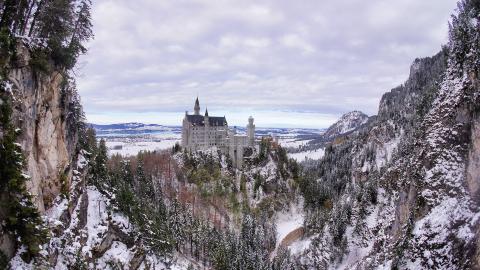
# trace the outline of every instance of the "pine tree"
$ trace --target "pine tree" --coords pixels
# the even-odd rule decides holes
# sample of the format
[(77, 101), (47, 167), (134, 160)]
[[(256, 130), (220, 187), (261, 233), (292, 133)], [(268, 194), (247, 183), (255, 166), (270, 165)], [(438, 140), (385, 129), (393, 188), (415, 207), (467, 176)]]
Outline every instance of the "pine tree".
[(107, 164), (108, 157), (107, 152), (106, 144), (104, 139), (102, 138), (99, 143), (96, 156), (95, 157), (94, 165), (95, 167), (93, 171), (94, 175), (92, 175), (93, 182), (97, 187), (101, 191), (108, 191), (109, 189), (108, 183), (110, 182), (108, 173)]
[(74, 17), (76, 18), (74, 26), (72, 31), (69, 49), (72, 53), (76, 59), (79, 55), (85, 53), (86, 49), (82, 44), (92, 38), (93, 34), (92, 29), (90, 8), (91, 6), (91, 0), (81, 0), (75, 12)]
[(291, 258), (290, 251), (286, 248), (280, 247), (277, 252), (276, 256), (273, 260), (271, 269), (274, 270), (284, 270), (295, 269), (294, 263), (293, 263)]
[(458, 3), (458, 14), (452, 16), (452, 20), (449, 26), (449, 45), (452, 63), (455, 67), (454, 71), (458, 74), (462, 74), (462, 72), (474, 72), (478, 75), (480, 63), (479, 51), (480, 43), (480, 34), (478, 30), (480, 23), (480, 0), (463, 0)]
[(152, 177), (149, 175), (147, 176), (144, 169), (144, 163), (142, 158), (139, 158), (136, 170), (136, 182), (138, 186), (138, 193), (141, 198), (145, 199), (141, 201), (147, 203), (153, 203), (155, 200), (155, 190), (154, 190)]

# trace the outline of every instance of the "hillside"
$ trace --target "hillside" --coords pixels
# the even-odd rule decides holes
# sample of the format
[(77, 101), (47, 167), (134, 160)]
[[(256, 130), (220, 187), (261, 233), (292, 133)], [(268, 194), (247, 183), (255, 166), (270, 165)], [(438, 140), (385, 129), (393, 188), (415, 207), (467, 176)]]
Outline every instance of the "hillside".
[(366, 123), (368, 119), (367, 115), (359, 111), (352, 111), (341, 116), (341, 118), (327, 129), (323, 135), (326, 140), (330, 139), (330, 140), (336, 137), (353, 131), (357, 129), (362, 125)]
[(297, 141), (297, 145), (286, 147), (290, 157), (301, 163), (306, 167), (309, 167), (313, 161), (313, 163), (322, 158), (325, 152), (326, 146), (333, 143), (337, 140), (342, 140), (342, 138), (356, 131), (369, 121), (369, 117), (365, 114), (359, 111), (352, 111), (341, 116), (339, 119), (323, 132), (316, 134), (299, 135)]
[[(478, 18), (480, 6), (466, 0), (460, 7), (459, 15), (453, 20), (448, 48), (433, 57), (415, 60), (411, 68), (409, 79), (401, 86), (384, 95), (376, 119), (342, 141), (327, 147), (324, 158), (307, 172), (308, 177), (303, 185), (307, 210), (306, 226), (312, 245), (298, 256), (299, 261), (310, 268), (367, 269), (381, 268), (406, 269), (478, 269), (478, 240), (480, 207), (477, 199), (478, 168), (475, 156), (479, 139), (477, 130), (479, 109), (478, 66), (478, 54), (473, 53), (478, 49)], [(471, 39), (462, 39), (458, 33), (471, 33)]]

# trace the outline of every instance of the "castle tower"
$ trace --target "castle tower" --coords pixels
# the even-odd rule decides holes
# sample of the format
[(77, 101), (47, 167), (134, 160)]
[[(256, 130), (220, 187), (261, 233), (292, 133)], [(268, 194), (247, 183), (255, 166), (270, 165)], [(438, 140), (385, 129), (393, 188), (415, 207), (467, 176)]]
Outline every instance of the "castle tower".
[(255, 142), (255, 130), (254, 119), (251, 115), (248, 119), (247, 131), (248, 143), (249, 146), (253, 147)]
[(194, 115), (200, 115), (200, 107), (198, 97), (197, 97), (195, 102), (194, 111)]
[(209, 147), (211, 146), (210, 133), (210, 126), (208, 113), (208, 109), (207, 107), (205, 112), (204, 119), (204, 128), (205, 126), (204, 133), (204, 143), (205, 147)]

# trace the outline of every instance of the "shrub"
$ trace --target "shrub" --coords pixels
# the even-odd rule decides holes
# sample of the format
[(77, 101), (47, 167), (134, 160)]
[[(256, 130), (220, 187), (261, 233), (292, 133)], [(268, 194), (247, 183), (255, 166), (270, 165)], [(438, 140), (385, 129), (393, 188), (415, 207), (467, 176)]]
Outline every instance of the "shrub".
[(68, 175), (64, 172), (60, 174), (59, 177), (61, 188), (61, 193), (63, 197), (69, 199), (70, 195), (68, 181), (67, 176)]
[(31, 54), (31, 58), (29, 63), (32, 69), (43, 73), (47, 73), (51, 72), (52, 68), (52, 67), (49, 61), (49, 57), (45, 49), (34, 49)]

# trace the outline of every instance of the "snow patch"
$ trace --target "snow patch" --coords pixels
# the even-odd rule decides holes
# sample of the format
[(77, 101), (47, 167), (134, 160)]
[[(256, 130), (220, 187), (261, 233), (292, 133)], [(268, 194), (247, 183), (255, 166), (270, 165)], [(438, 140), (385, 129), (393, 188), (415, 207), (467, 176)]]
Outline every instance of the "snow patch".
[(289, 153), (287, 154), (289, 158), (293, 158), (294, 159), (298, 162), (302, 162), (308, 160), (317, 160), (321, 159), (324, 155), (325, 151), (324, 148), (320, 148), (318, 149), (309, 151), (294, 153)]

